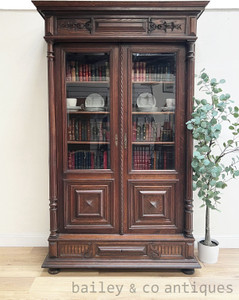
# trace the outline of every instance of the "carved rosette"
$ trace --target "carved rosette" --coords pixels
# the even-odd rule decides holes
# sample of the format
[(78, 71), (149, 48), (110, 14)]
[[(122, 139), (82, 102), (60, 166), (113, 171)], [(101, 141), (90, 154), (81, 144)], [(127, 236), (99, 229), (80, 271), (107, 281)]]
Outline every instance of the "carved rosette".
[(173, 31), (176, 30), (182, 30), (182, 24), (177, 24), (172, 21), (173, 22), (167, 22), (165, 21), (159, 24), (154, 23), (151, 18), (150, 20), (149, 18), (148, 29), (148, 33), (150, 33), (155, 30), (161, 30), (165, 32), (165, 33), (169, 30)]
[(153, 259), (160, 259), (161, 255), (161, 248), (158, 244), (150, 243), (148, 246), (148, 253), (147, 253), (150, 258)]

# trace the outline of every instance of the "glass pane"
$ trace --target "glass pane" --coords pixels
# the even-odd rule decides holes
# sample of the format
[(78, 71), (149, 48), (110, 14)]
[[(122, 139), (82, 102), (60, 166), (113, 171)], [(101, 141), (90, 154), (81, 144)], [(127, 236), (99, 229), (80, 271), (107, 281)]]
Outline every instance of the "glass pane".
[(67, 141), (68, 155), (67, 160), (69, 169), (110, 169), (110, 101), (109, 97), (110, 93), (109, 72), (109, 54), (105, 53), (95, 53), (91, 54), (77, 53), (68, 53), (66, 57), (66, 88), (67, 96), (66, 100), (67, 114)]
[(169, 170), (175, 168), (175, 77), (176, 59), (175, 54), (145, 54), (133, 53), (132, 72), (132, 168), (136, 170)]

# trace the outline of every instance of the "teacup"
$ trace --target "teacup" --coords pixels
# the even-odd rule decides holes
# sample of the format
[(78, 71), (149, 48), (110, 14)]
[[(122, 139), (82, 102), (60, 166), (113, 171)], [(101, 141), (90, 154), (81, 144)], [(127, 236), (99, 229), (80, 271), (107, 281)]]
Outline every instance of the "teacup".
[(169, 107), (174, 107), (175, 105), (175, 99), (173, 98), (167, 98), (166, 101), (166, 106)]
[(77, 102), (77, 99), (75, 98), (67, 98), (67, 107), (71, 107), (74, 106), (72, 107), (76, 106)]

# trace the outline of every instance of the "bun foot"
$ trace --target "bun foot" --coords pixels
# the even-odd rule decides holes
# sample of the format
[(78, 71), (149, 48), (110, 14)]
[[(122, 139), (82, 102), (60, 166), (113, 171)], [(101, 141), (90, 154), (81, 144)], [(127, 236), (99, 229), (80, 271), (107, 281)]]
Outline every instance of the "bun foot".
[(193, 275), (195, 271), (194, 269), (182, 269), (182, 272), (187, 275)]
[(60, 271), (60, 269), (56, 268), (49, 268), (48, 271), (49, 274), (54, 275), (58, 274)]

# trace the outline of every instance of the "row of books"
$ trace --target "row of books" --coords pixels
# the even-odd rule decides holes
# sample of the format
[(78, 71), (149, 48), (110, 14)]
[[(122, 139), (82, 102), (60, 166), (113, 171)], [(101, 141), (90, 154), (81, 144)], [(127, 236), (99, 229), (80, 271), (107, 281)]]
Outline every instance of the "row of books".
[(174, 141), (174, 122), (173, 118), (170, 118), (169, 121), (164, 121), (164, 123), (158, 122), (154, 122), (156, 121), (152, 118), (153, 119), (143, 118), (135, 118), (137, 119), (133, 121), (133, 134), (132, 138), (133, 142), (138, 141), (151, 141), (155, 142), (160, 141), (167, 142)]
[(133, 153), (133, 169), (136, 170), (167, 170), (174, 169), (174, 148), (170, 147), (164, 147), (162, 146), (157, 148), (156, 150), (151, 148), (150, 146), (134, 146)]
[(108, 81), (109, 79), (109, 65), (107, 61), (103, 64), (83, 64), (79, 61), (67, 61), (66, 70), (66, 81)]
[(68, 137), (68, 141), (109, 141), (110, 137), (110, 132), (108, 119), (97, 119), (83, 120), (76, 118), (70, 118), (68, 121), (68, 128), (67, 133)]
[(153, 64), (149, 64), (145, 62), (135, 62), (134, 64), (133, 62), (132, 76), (132, 80), (136, 82), (141, 81), (163, 81), (174, 80), (174, 72), (173, 68), (170, 63), (166, 64), (159, 64), (157, 65)]
[(71, 169), (108, 169), (110, 164), (109, 159), (108, 151), (104, 150), (104, 151), (97, 149), (99, 150), (92, 150), (90, 151), (86, 150), (68, 151), (68, 168)]

